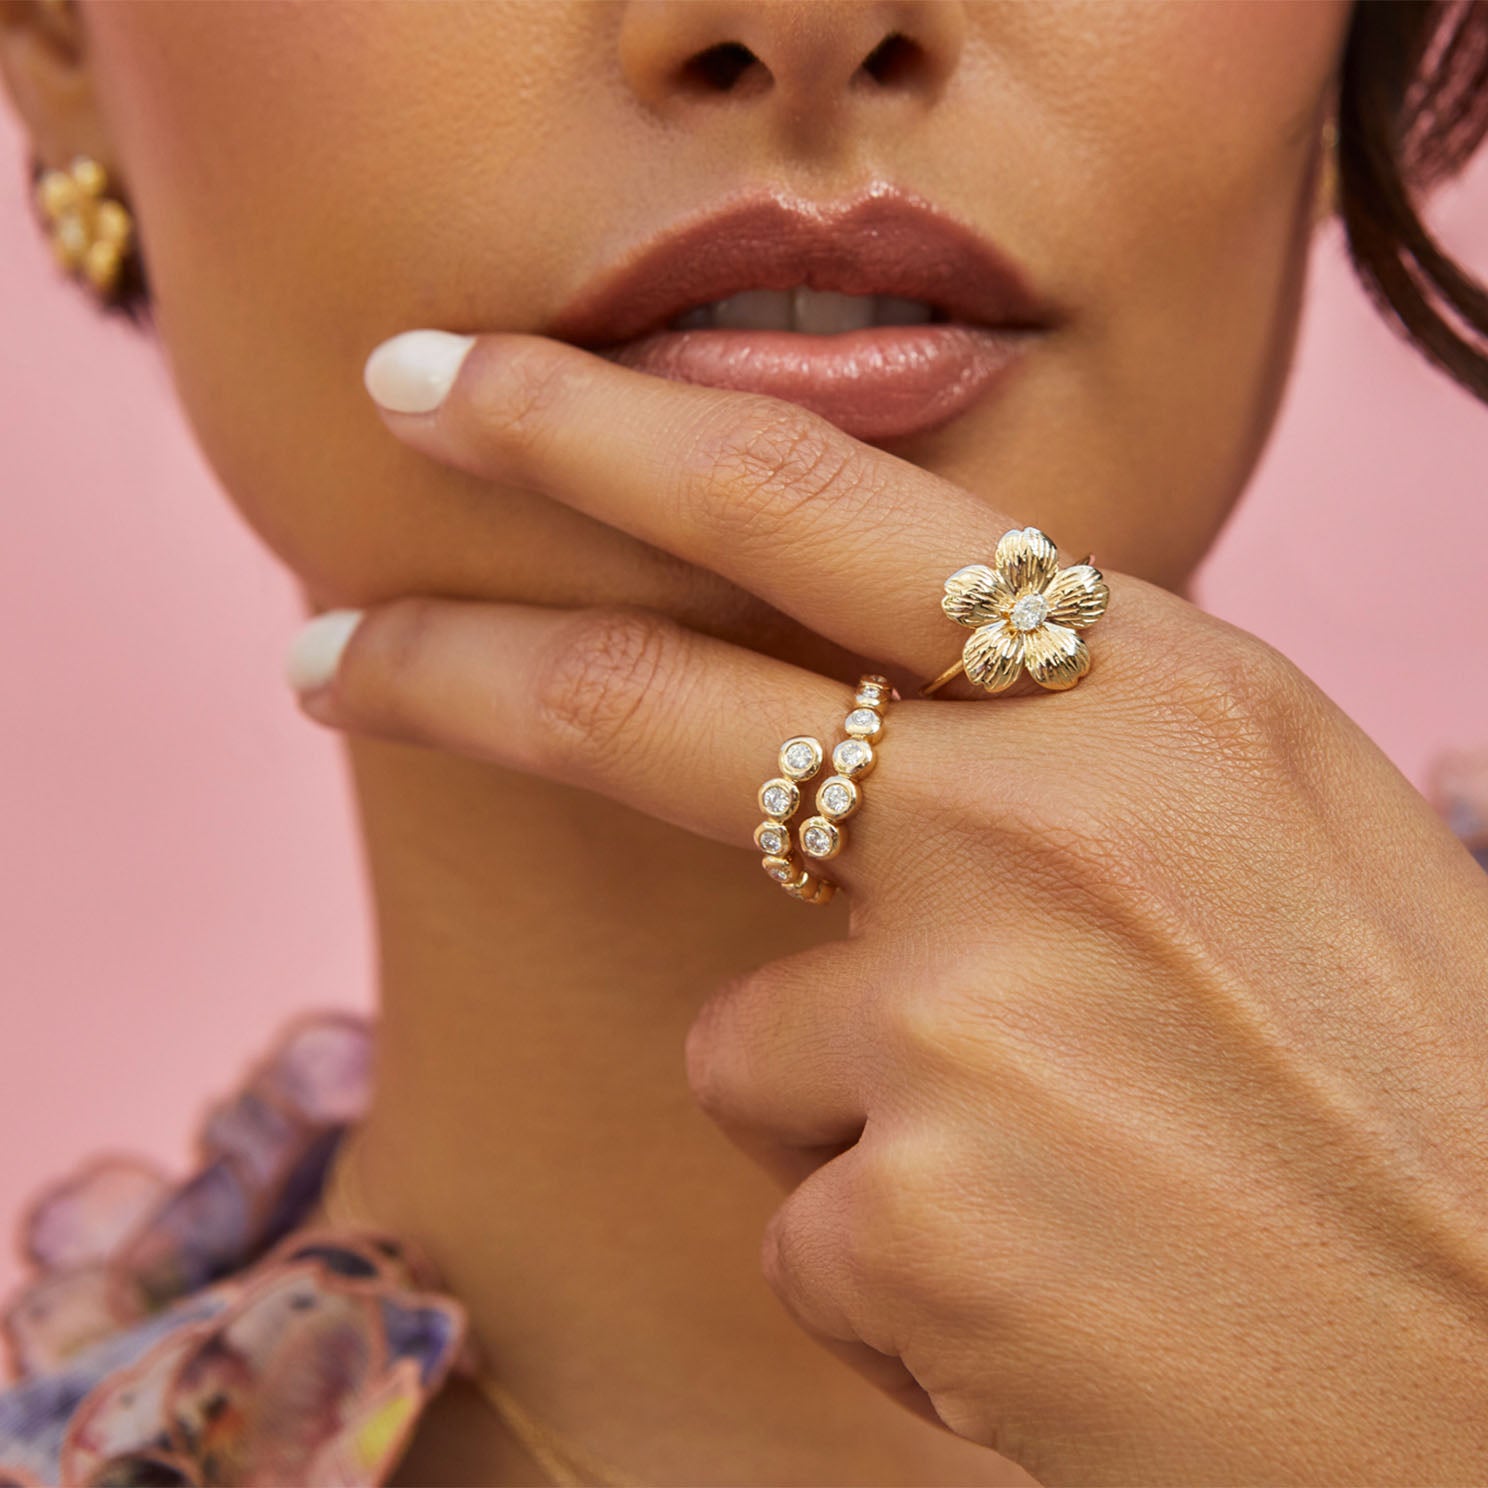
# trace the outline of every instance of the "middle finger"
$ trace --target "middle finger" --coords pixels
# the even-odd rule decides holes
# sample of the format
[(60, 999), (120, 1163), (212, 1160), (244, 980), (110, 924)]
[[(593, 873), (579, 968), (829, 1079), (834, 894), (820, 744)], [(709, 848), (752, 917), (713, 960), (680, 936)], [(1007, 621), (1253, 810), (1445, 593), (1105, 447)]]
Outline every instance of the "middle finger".
[[(658, 614), (634, 608), (575, 610), (410, 596), (360, 612), (334, 611), (307, 624), (291, 649), (288, 672), (308, 712), (332, 726), (446, 750), (595, 792), (704, 836), (744, 846), (767, 814), (758, 792), (765, 781), (785, 773), (780, 741), (800, 735), (816, 737), (823, 747), (820, 766), (794, 786), (792, 859), (823, 877), (853, 887), (870, 861), (902, 858), (902, 823), (911, 816), (908, 772), (896, 767), (881, 782), (869, 747), (863, 794), (872, 801), (846, 823), (847, 852), (828, 861), (803, 858), (798, 826), (817, 812), (816, 792), (835, 776), (832, 753), (855, 693), (850, 686), (683, 627)], [(899, 733), (898, 709), (907, 706), (944, 720), (951, 710), (901, 702), (887, 711), (886, 733)]]
[[(509, 332), (464, 339), (415, 331), (383, 343), (368, 360), (366, 383), (392, 431), (421, 452), (479, 477), (535, 490), (731, 580), (845, 648), (922, 673), (940, 670), (962, 642), (939, 608), (937, 587), (949, 572), (990, 556), (1003, 532), (1020, 524), (956, 484), (850, 437), (823, 417), (778, 398), (671, 381), (610, 362), (598, 354), (543, 336)], [(430, 388), (444, 392), (431, 406)]]

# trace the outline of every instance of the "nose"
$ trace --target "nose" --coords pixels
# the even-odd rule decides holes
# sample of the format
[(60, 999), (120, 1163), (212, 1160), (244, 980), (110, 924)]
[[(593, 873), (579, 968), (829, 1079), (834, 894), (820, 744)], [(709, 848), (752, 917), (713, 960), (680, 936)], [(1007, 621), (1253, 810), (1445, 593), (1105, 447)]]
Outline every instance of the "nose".
[(627, 0), (618, 40), (621, 70), (630, 88), (649, 109), (674, 122), (696, 112), (748, 106), (782, 128), (796, 132), (829, 127), (852, 109), (934, 98), (956, 66), (967, 30), (965, 0)]

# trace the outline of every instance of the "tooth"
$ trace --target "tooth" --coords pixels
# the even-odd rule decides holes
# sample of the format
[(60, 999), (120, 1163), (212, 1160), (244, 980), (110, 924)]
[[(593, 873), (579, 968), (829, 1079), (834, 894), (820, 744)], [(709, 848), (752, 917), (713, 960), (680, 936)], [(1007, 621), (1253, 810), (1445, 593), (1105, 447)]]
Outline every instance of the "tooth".
[(673, 323), (672, 328), (680, 330), (711, 327), (714, 323), (713, 305), (705, 304), (694, 308), (681, 315)]
[(805, 334), (830, 335), (866, 328), (874, 324), (874, 297), (813, 290), (805, 286), (799, 286), (792, 291), (795, 330)]
[(924, 301), (890, 296), (877, 296), (875, 302), (874, 323), (880, 325), (905, 325), (927, 323), (931, 321), (933, 313), (932, 307)]
[(792, 330), (791, 291), (755, 290), (742, 292), (713, 303), (714, 324), (720, 327), (756, 330)]

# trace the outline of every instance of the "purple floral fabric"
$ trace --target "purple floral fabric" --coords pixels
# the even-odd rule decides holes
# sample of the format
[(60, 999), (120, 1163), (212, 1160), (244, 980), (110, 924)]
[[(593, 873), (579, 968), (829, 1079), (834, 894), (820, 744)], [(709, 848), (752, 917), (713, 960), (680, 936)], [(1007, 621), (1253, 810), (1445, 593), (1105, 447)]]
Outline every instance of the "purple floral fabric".
[(145, 1165), (120, 1158), (94, 1162), (41, 1196), (23, 1225), (23, 1244), (33, 1272), (0, 1321), (18, 1383), (0, 1396), (0, 1488), (16, 1485), (304, 1485), (381, 1485), (395, 1466), (423, 1409), (464, 1354), (465, 1314), (441, 1291), (428, 1263), (389, 1235), (299, 1228), (317, 1200), (338, 1144), (366, 1106), (371, 1047), (371, 1026), (350, 1016), (324, 1014), (296, 1022), (236, 1093), (210, 1111), (201, 1134), (199, 1164), (176, 1184)]

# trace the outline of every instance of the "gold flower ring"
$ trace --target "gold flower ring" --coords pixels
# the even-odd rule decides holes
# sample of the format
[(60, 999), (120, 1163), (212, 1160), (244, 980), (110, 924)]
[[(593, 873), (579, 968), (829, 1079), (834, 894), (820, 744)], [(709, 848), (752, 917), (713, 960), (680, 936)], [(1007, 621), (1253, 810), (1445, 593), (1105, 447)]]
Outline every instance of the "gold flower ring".
[(1007, 531), (998, 542), (993, 567), (978, 563), (961, 568), (945, 581), (942, 609), (953, 620), (973, 629), (956, 664), (918, 690), (926, 698), (961, 673), (989, 693), (1000, 693), (1012, 685), (1024, 670), (1042, 687), (1051, 691), (1071, 689), (1091, 668), (1090, 653), (1078, 633), (1098, 621), (1108, 606), (1109, 590), (1099, 570), (1086, 560), (1061, 570), (1055, 544), (1040, 529), (1030, 526)]

